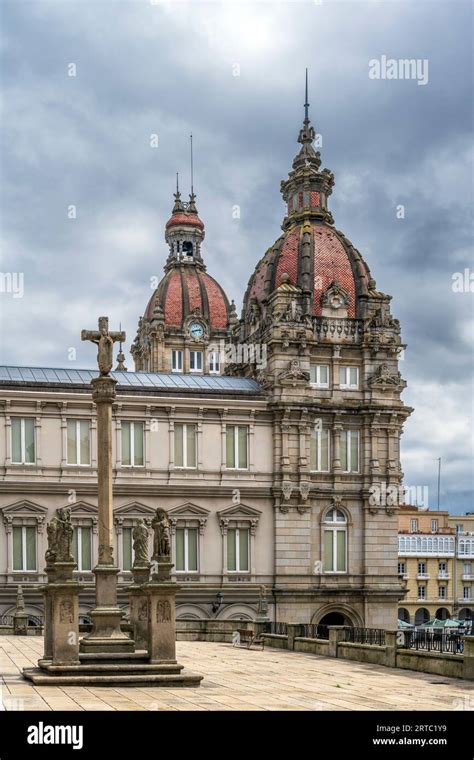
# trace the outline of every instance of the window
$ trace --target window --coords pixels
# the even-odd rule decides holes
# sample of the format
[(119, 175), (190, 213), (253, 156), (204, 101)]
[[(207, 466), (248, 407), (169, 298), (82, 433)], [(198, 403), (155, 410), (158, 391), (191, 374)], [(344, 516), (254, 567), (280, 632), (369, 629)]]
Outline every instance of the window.
[(81, 420), (67, 419), (67, 463), (74, 465), (90, 465), (90, 424), (88, 420)]
[(27, 526), (14, 526), (12, 530), (13, 542), (13, 570), (28, 571), (36, 571), (36, 528)]
[(220, 360), (218, 351), (209, 352), (208, 359), (209, 357), (209, 370), (210, 374), (220, 374)]
[(198, 569), (198, 529), (185, 527), (176, 529), (176, 570), (179, 572), (196, 572)]
[(327, 428), (323, 428), (319, 421), (311, 431), (310, 448), (310, 467), (311, 471), (320, 472), (325, 472), (329, 471), (329, 431)]
[(172, 350), (172, 372), (183, 372), (183, 350)]
[(438, 589), (439, 600), (440, 599), (446, 599), (446, 593), (447, 587), (444, 585), (440, 585)]
[(227, 567), (228, 571), (245, 572), (249, 571), (249, 528), (232, 528), (227, 530)]
[(329, 365), (316, 365), (310, 365), (310, 381), (312, 385), (319, 387), (328, 388), (329, 386)]
[(471, 597), (471, 587), (469, 586), (464, 586), (463, 589), (463, 598), (466, 599), (470, 599)]
[(421, 575), (425, 575), (426, 573), (426, 564), (427, 563), (419, 561), (421, 562), (418, 562), (418, 574)]
[(226, 467), (233, 469), (248, 469), (248, 426), (226, 425)]
[(186, 468), (196, 468), (196, 425), (192, 424), (175, 424), (174, 442), (175, 452), (175, 466)]
[(72, 552), (73, 552), (74, 559), (77, 564), (77, 571), (89, 571), (92, 567), (91, 544), (91, 527), (86, 527), (79, 526), (74, 527)]
[(447, 563), (444, 561), (440, 561), (439, 564), (439, 574), (442, 575), (447, 575)]
[(344, 472), (359, 472), (359, 431), (351, 430), (343, 430), (340, 435), (341, 437), (341, 467)]
[(133, 560), (132, 553), (132, 527), (126, 527), (122, 529), (122, 571), (131, 571), (132, 567)]
[(339, 373), (339, 382), (340, 388), (351, 389), (358, 389), (359, 383), (359, 376), (358, 378), (359, 371), (357, 367), (341, 366)]
[(463, 565), (463, 574), (467, 575), (471, 575), (472, 571), (472, 564), (469, 562), (465, 562)]
[(431, 522), (431, 532), (433, 532), (434, 533), (438, 531), (438, 527), (439, 523), (438, 524), (438, 519), (432, 519)]
[(11, 440), (12, 462), (22, 464), (35, 464), (35, 447), (34, 424), (34, 418), (29, 418), (11, 417)]
[(410, 522), (410, 530), (412, 533), (418, 531), (418, 519), (411, 519)]
[(426, 586), (422, 585), (419, 585), (418, 588), (418, 599), (425, 599), (426, 597)]
[(189, 355), (190, 359), (190, 372), (202, 372), (203, 364), (203, 351), (190, 351)]
[(333, 573), (342, 573), (347, 572), (347, 522), (344, 514), (341, 510), (331, 509), (326, 515), (324, 522), (323, 536), (324, 546), (324, 572)]
[(144, 462), (144, 446), (143, 442), (144, 432), (144, 427), (142, 422), (122, 422), (122, 466), (143, 466)]
[(398, 565), (398, 574), (400, 575), (404, 575), (406, 572), (406, 566), (404, 562), (399, 562)]
[(456, 533), (462, 533), (464, 529), (464, 528), (463, 524), (456, 524)]

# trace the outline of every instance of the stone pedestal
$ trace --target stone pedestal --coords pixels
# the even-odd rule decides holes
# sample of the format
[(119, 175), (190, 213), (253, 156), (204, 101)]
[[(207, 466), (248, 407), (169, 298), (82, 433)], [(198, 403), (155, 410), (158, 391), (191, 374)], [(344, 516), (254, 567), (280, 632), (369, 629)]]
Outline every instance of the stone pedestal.
[(176, 599), (176, 594), (179, 589), (176, 583), (170, 581), (165, 582), (152, 581), (144, 587), (148, 598), (148, 651), (150, 664), (166, 661), (176, 662), (176, 623), (175, 619)]
[(148, 604), (149, 598), (147, 594), (144, 590), (143, 585), (149, 581), (149, 566), (147, 567), (136, 567), (132, 568), (134, 583), (129, 589), (130, 617), (130, 621), (133, 627), (133, 635), (136, 651), (143, 650), (148, 651)]
[(75, 563), (63, 562), (47, 566), (49, 583), (43, 587), (45, 607), (44, 648), (44, 657), (39, 663), (51, 662), (52, 665), (72, 665), (79, 664), (79, 593), (84, 587), (72, 578), (72, 573), (75, 567)]
[(15, 611), (13, 617), (13, 631), (14, 635), (27, 635), (28, 623), (28, 614), (24, 612)]

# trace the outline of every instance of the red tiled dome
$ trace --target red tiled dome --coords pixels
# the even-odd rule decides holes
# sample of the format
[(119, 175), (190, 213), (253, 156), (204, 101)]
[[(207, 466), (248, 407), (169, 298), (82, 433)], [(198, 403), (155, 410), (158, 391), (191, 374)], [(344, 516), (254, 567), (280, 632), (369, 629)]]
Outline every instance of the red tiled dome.
[(185, 225), (197, 227), (204, 231), (204, 224), (196, 213), (187, 213), (184, 211), (180, 211), (172, 214), (165, 226), (166, 230), (173, 226)]
[(203, 317), (207, 319), (211, 328), (218, 329), (227, 329), (229, 325), (229, 302), (222, 288), (210, 275), (198, 268), (187, 266), (170, 269), (161, 281), (150, 299), (145, 311), (144, 317), (152, 320), (154, 310), (158, 305), (162, 309), (166, 326), (182, 327), (185, 319), (197, 310)]
[[(244, 302), (244, 311), (252, 299), (261, 303), (282, 283), (282, 274), (287, 274), (291, 284), (300, 286), (304, 290), (312, 290), (312, 313), (316, 316), (320, 316), (322, 312), (321, 298), (331, 283), (335, 281), (349, 294), (348, 315), (351, 319), (358, 316), (357, 300), (359, 296), (367, 294), (371, 278), (369, 270), (359, 254), (342, 234), (326, 223), (310, 222), (305, 221), (290, 227), (265, 254), (258, 264), (249, 282)], [(309, 232), (310, 259), (306, 268), (308, 279), (304, 279), (302, 258), (308, 254), (303, 248), (303, 233)]]

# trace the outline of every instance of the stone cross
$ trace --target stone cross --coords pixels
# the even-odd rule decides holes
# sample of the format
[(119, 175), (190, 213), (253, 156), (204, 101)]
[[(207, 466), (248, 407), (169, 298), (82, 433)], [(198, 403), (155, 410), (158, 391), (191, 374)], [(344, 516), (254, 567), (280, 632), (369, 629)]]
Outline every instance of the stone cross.
[(109, 375), (113, 362), (113, 342), (124, 342), (127, 334), (123, 331), (109, 332), (108, 327), (108, 317), (103, 316), (98, 318), (98, 331), (88, 330), (81, 330), (81, 340), (89, 340), (98, 345), (98, 351), (97, 358), (100, 374), (104, 376)]

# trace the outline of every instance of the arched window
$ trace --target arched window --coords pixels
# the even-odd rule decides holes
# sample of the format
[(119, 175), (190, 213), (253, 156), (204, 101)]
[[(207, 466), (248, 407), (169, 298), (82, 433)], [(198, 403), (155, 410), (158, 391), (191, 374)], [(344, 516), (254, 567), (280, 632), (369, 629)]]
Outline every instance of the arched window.
[(324, 572), (331, 573), (347, 573), (347, 521), (344, 513), (340, 509), (332, 508), (326, 514), (323, 523)]

